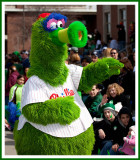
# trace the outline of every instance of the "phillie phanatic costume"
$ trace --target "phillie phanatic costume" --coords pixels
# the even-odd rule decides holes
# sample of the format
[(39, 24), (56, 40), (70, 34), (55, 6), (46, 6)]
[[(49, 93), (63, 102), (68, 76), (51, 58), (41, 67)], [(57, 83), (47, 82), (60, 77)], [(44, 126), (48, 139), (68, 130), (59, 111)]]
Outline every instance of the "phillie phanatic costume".
[(67, 45), (68, 43), (75, 47), (81, 48), (85, 46), (87, 42), (87, 31), (85, 26), (81, 22), (77, 21), (70, 24), (68, 28), (65, 28), (65, 24), (68, 18), (58, 13), (42, 13), (32, 27), (32, 28), (30, 62), (31, 66), (28, 72), (28, 76), (29, 78), (23, 89), (21, 106), (22, 110), (22, 114), (19, 119), (15, 124), (14, 131), (15, 147), (18, 155), (91, 155), (94, 146), (95, 140), (93, 126), (92, 127), (93, 120), (77, 92), (77, 90), (86, 92), (90, 91), (93, 85), (101, 82), (115, 74), (120, 74), (120, 69), (124, 66), (119, 61), (112, 58), (105, 58), (101, 60), (99, 59), (96, 63), (92, 63), (83, 68), (75, 65), (66, 65), (65, 61), (68, 57), (68, 49)]

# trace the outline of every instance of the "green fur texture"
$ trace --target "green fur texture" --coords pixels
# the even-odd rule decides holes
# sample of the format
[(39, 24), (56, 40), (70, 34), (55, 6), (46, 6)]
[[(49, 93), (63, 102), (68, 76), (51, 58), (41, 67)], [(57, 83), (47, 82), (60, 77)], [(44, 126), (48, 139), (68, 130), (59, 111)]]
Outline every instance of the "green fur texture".
[(69, 124), (80, 116), (80, 110), (78, 106), (74, 103), (74, 97), (70, 96), (66, 97), (60, 97), (56, 99), (52, 99), (45, 101), (47, 102), (42, 103), (38, 103), (30, 104), (24, 107), (23, 106), (22, 113), (27, 119), (28, 120), (34, 123), (45, 125), (55, 123), (59, 123), (63, 125)]
[(64, 61), (67, 59), (68, 55), (67, 53), (68, 49), (67, 45), (65, 44), (61, 46), (59, 46), (53, 43), (50, 33), (45, 31), (41, 23), (44, 20), (42, 19), (35, 22), (32, 27), (31, 43), (30, 62), (31, 66), (28, 72), (28, 77), (30, 77), (34, 75), (36, 75), (41, 79), (53, 86), (63, 85), (68, 75), (68, 70), (66, 66), (65, 65)]
[(93, 130), (93, 126), (91, 124), (91, 127), (87, 130), (79, 135), (71, 138), (60, 138), (51, 136), (38, 130), (33, 127), (28, 123), (26, 123), (22, 129), (18, 131), (17, 130), (18, 121), (16, 121), (14, 129), (15, 148), (16, 148), (18, 156), (19, 155), (91, 155), (92, 149), (93, 149), (93, 145), (95, 142), (94, 134)]
[[(32, 27), (31, 43), (30, 62), (31, 66), (28, 72), (28, 77), (35, 75), (41, 79), (48, 83), (52, 86), (56, 87), (65, 83), (68, 75), (68, 69), (64, 63), (68, 56), (68, 49), (67, 45), (57, 42), (58, 38), (58, 31), (50, 32), (45, 31), (42, 25), (43, 18), (34, 23)], [(57, 138), (42, 132), (38, 130), (32, 126), (28, 123), (26, 123), (21, 130), (17, 130), (18, 121), (16, 121), (14, 129), (14, 137), (17, 154), (22, 155), (91, 155), (91, 154), (95, 140), (93, 126), (89, 128), (84, 132), (77, 136), (70, 138)], [(39, 103), (31, 104), (24, 106), (22, 110), (22, 114), (30, 121), (34, 123), (45, 125), (55, 123), (59, 123), (63, 125), (69, 124), (80, 116), (80, 110), (78, 106), (74, 102), (74, 98), (69, 96), (64, 98), (60, 97), (60, 98), (48, 100), (43, 103)], [(83, 31), (79, 33), (78, 27), (75, 24), (75, 29), (71, 24), (68, 35), (72, 44), (76, 47), (84, 46), (87, 41), (87, 33), (86, 28), (80, 25), (80, 26)], [(79, 36), (82, 33), (82, 38), (80, 43)], [(72, 35), (70, 35), (75, 33), (76, 37)], [(77, 44), (74, 39), (78, 40)], [(71, 30), (77, 30), (74, 32)]]
[(113, 75), (117, 75), (120, 74), (120, 69), (123, 68), (124, 65), (117, 60), (113, 58), (104, 58), (102, 59), (98, 59), (98, 61), (94, 63), (90, 63), (90, 64), (83, 68), (82, 77), (81, 77), (79, 86), (78, 90), (80, 90), (86, 92), (90, 91), (91, 90), (93, 85), (100, 83), (107, 79)]
[[(72, 23), (69, 25), (68, 31), (68, 35), (70, 42), (72, 45), (77, 47), (80, 48), (86, 45), (88, 39), (87, 38), (87, 30), (85, 26), (85, 25), (78, 21), (76, 21)], [(81, 31), (82, 33), (82, 38), (80, 41), (78, 33)]]

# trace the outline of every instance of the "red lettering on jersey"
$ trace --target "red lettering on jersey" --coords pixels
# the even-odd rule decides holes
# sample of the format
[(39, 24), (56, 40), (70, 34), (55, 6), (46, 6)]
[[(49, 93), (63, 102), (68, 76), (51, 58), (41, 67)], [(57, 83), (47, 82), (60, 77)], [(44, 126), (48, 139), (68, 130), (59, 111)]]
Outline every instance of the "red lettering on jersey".
[(57, 93), (56, 95), (55, 93), (51, 95), (50, 98), (51, 99), (55, 99), (59, 97)]

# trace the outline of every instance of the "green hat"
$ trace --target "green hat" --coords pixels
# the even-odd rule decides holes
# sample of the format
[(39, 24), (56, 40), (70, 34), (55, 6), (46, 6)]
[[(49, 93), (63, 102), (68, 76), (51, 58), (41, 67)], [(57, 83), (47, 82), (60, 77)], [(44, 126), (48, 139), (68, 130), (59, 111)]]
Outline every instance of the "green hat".
[(100, 111), (102, 112), (106, 109), (112, 110), (115, 111), (115, 105), (111, 102), (109, 103), (107, 103), (101, 107)]
[(12, 53), (18, 56), (21, 54), (17, 51), (16, 51)]

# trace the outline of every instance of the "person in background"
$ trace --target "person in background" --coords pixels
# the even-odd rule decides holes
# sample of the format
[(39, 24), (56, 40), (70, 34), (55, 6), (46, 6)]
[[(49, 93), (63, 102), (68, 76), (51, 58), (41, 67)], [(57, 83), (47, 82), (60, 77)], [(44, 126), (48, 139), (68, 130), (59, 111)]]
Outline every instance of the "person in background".
[(126, 51), (121, 51), (119, 55), (119, 59), (120, 61), (124, 59), (128, 59)]
[(97, 117), (99, 117), (100, 119), (101, 115), (101, 114), (98, 107), (99, 107), (100, 104), (102, 99), (102, 96), (100, 92), (101, 86), (98, 84), (93, 86), (91, 92), (90, 90), (89, 95), (85, 101), (85, 104), (92, 117), (92, 118)]
[(106, 58), (110, 57), (109, 58), (111, 57), (110, 52), (112, 48), (106, 48), (103, 53), (103, 57)]
[[(90, 57), (87, 55), (85, 55), (81, 60), (81, 66), (84, 67), (85, 67), (92, 62), (91, 57)], [(89, 94), (82, 91), (82, 100), (84, 103), (86, 99), (89, 95)]]
[(118, 44), (117, 40), (116, 40), (111, 37), (109, 39), (109, 46), (110, 48), (114, 48), (118, 49)]
[(69, 60), (69, 64), (74, 64), (80, 66), (81, 65), (81, 61), (80, 57), (78, 53), (75, 53), (71, 55)]
[(22, 65), (20, 60), (18, 56), (17, 55), (13, 53), (12, 59), (13, 61), (13, 65), (16, 66), (17, 70), (19, 73), (19, 74), (23, 75), (24, 74), (23, 65)]
[(26, 68), (25, 68), (24, 72), (24, 76), (25, 82), (24, 82), (25, 84), (28, 79), (27, 74), (27, 73), (29, 69), (28, 67)]
[(22, 58), (23, 71), (25, 68), (29, 68), (30, 67), (29, 56), (29, 52), (26, 50), (22, 50), (20, 54)]
[(107, 46), (104, 46), (102, 49), (102, 51), (100, 57), (101, 58), (103, 58), (105, 54), (106, 53), (104, 53), (107, 48)]
[(16, 65), (15, 67), (14, 65), (10, 67), (9, 70), (8, 74), (9, 74), (8, 80), (7, 80), (5, 88), (5, 105), (8, 105), (9, 99), (9, 93), (12, 86), (16, 84), (17, 78), (19, 75), (18, 70), (17, 72)]
[(98, 60), (98, 56), (96, 51), (95, 51), (91, 53), (91, 59), (93, 63), (97, 61)]
[(82, 67), (84, 67), (91, 63), (92, 61), (90, 57), (86, 55), (87, 56), (85, 56), (81, 59), (81, 63)]
[(125, 43), (126, 39), (125, 35), (126, 37), (125, 32), (124, 26), (122, 22), (121, 21), (119, 25), (117, 25), (118, 31), (118, 49), (119, 51), (125, 48)]
[(8, 70), (10, 66), (14, 65), (13, 64), (13, 54), (6, 54), (5, 57), (5, 68)]
[(119, 56), (117, 49), (113, 48), (110, 50), (110, 56), (113, 58), (118, 60), (118, 54)]
[(69, 55), (68, 60), (69, 58), (69, 64), (71, 62), (71, 58), (73, 54), (78, 54), (78, 48), (76, 47), (73, 47), (69, 48), (69, 53), (70, 51)]

